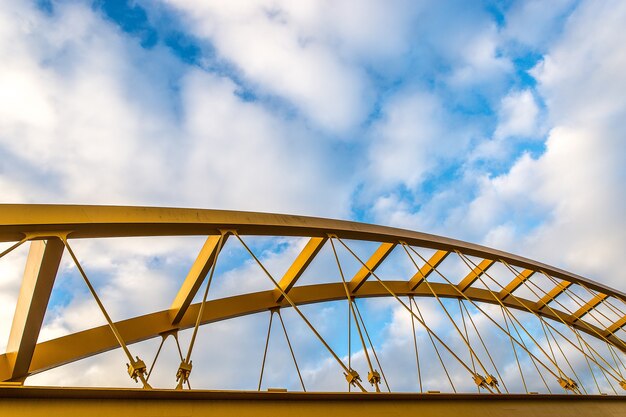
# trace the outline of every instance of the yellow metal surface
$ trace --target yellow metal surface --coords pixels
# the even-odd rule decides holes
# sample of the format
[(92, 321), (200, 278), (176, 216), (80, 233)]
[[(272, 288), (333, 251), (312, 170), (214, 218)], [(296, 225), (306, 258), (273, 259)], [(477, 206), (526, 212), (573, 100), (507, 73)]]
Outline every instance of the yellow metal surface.
[(443, 250), (439, 250), (434, 254), (422, 268), (411, 278), (409, 282), (409, 286), (410, 290), (415, 290), (434, 270), (436, 268), (443, 262), (450, 252)]
[(356, 292), (371, 275), (371, 271), (374, 271), (386, 258), (393, 250), (396, 245), (393, 243), (387, 243), (385, 242), (380, 245), (374, 253), (366, 262), (367, 267), (363, 266), (354, 276), (348, 284), (352, 293)]
[(567, 281), (563, 280), (557, 285), (553, 288), (536, 303), (537, 304), (536, 308), (541, 309), (545, 307), (556, 298), (560, 295), (568, 288), (573, 285), (573, 281)]
[(604, 300), (609, 296), (605, 294), (598, 294), (595, 296), (584, 305), (572, 314), (577, 320), (581, 318), (595, 308)]
[[(101, 326), (37, 344), (29, 371), (30, 375), (119, 347), (108, 326)], [(265, 311), (275, 307), (288, 305), (284, 300), (280, 303), (276, 303), (273, 290), (208, 301), (200, 323), (204, 324)], [(171, 323), (168, 310), (153, 313), (118, 322), (116, 326), (124, 339), (129, 344), (156, 337), (165, 332), (178, 328), (193, 328), (201, 303), (190, 305), (187, 313), (175, 328)], [(345, 291), (341, 282), (308, 286), (294, 287), (290, 293), (291, 300), (298, 305), (345, 299)], [(594, 335), (594, 331), (600, 332), (603, 330), (585, 323), (575, 322), (571, 316), (553, 309), (537, 311), (544, 317), (558, 320), (557, 314), (578, 330)], [(428, 288), (419, 288), (415, 291), (409, 291), (406, 281), (386, 281), (386, 285), (398, 295), (433, 296)], [(379, 297), (389, 295), (377, 282), (366, 282), (358, 293), (357, 297)], [(470, 287), (465, 293), (471, 299), (482, 302), (496, 304), (488, 290)], [(458, 293), (450, 284), (436, 283), (429, 283), (439, 297), (450, 298), (458, 298)], [(502, 302), (508, 307), (525, 311), (524, 303), (531, 306), (535, 303), (521, 299), (514, 300), (510, 298)], [(1, 364), (6, 363), (6, 355), (0, 355), (0, 380), (6, 380), (8, 369)], [(626, 351), (626, 347), (619, 343), (619, 339), (612, 336), (617, 348)]]
[(528, 269), (526, 269), (518, 275), (498, 293), (499, 298), (503, 300), (510, 295), (533, 275), (534, 275), (535, 271)]
[[(201, 249), (187, 276), (175, 298), (170, 308), (170, 313), (172, 317), (172, 324), (177, 324), (181, 320), (201, 285), (203, 281), (206, 277), (214, 261), (218, 250), (218, 245), (220, 241), (220, 236), (213, 235), (208, 237), (205, 243)], [(225, 235), (224, 240), (228, 237)]]
[(618, 330), (626, 326), (626, 315), (619, 320), (615, 322), (610, 326), (603, 332), (603, 335), (608, 336), (612, 335)]
[(2, 379), (14, 379), (21, 380), (27, 374), (39, 334), (64, 248), (62, 241), (55, 238), (44, 241), (35, 241), (31, 243), (25, 269), (7, 346), (6, 361), (7, 375)]
[(465, 291), (483, 274), (495, 263), (495, 260), (485, 259), (479, 263), (457, 286), (461, 291)]
[(161, 390), (65, 389), (53, 388), (0, 388), (0, 414), (14, 417), (29, 416), (56, 417), (81, 416), (100, 417), (116, 415), (130, 415), (138, 417), (169, 416), (189, 417), (202, 416), (274, 417), (279, 416), (341, 416), (350, 415), (444, 417), (476, 417), (495, 416), (518, 417), (623, 417), (626, 413), (626, 400), (622, 397), (606, 396), (538, 395), (517, 395), (441, 394), (437, 393), (417, 394), (363, 393), (294, 393), (275, 390), (264, 392), (187, 391)]
[[(322, 238), (314, 237), (309, 240), (296, 259), (292, 264), (279, 282), (279, 285), (284, 292), (288, 293), (317, 254), (321, 249), (328, 238)], [(281, 291), (275, 288), (276, 300), (280, 302), (283, 298), (283, 295)]]
[(218, 235), (222, 229), (236, 229), (240, 235), (304, 236), (311, 237), (327, 237), (329, 233), (341, 238), (385, 242), (403, 241), (410, 245), (443, 250), (458, 250), (466, 255), (492, 259), (500, 259), (519, 267), (545, 272), (554, 277), (585, 284), (589, 288), (626, 300), (626, 294), (572, 273), (529, 259), (483, 246), (435, 235), (389, 227), (346, 221), (292, 215), (218, 210), (146, 207), (57, 205), (0, 204), (0, 241), (18, 241), (30, 233), (35, 233), (42, 238), (69, 232), (69, 239), (78, 238), (194, 235)]

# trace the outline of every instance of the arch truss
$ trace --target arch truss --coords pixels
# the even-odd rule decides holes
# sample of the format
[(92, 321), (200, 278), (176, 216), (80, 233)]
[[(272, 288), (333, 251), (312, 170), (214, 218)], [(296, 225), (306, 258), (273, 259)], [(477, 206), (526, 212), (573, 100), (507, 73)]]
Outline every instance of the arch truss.
[[(625, 356), (626, 294), (585, 278), (533, 260), (470, 243), (406, 230), (337, 220), (273, 214), (209, 210), (127, 207), (37, 205), (4, 205), (0, 207), (0, 241), (5, 243), (0, 259), (23, 245), (30, 244), (14, 317), (2, 319), (12, 323), (6, 350), (0, 357), (0, 384), (21, 384), (32, 375), (118, 348), (126, 355), (128, 376), (149, 390), (151, 372), (165, 343), (176, 343), (180, 362), (170, 388), (191, 389), (194, 348), (202, 325), (265, 312), (268, 319), (258, 386), (261, 391), (272, 326), (278, 330), (288, 347), (299, 389), (307, 391), (307, 382), (299, 366), (299, 357), (281, 312), (289, 309), (337, 366), (337, 378), (342, 378), (347, 390), (391, 392), (395, 382), (388, 379), (372, 326), (363, 310), (363, 299), (386, 297), (409, 320), (415, 369), (405, 371), (415, 375), (417, 392), (428, 392), (427, 380), (434, 377), (421, 374), (425, 362), (440, 363), (438, 378), (449, 383), (450, 392), (456, 392), (459, 378), (470, 381), (479, 393), (510, 393), (516, 383), (523, 393), (531, 393), (530, 374), (542, 381), (546, 393), (561, 392), (577, 394), (621, 394), (626, 388)], [(201, 236), (206, 240), (168, 308), (120, 321), (112, 320), (74, 243), (85, 238)], [(38, 339), (63, 254), (70, 258), (107, 324), (42, 342)], [(214, 299), (207, 298), (226, 243), (238, 245), (272, 288)], [(305, 313), (303, 306), (340, 300), (346, 302), (348, 352), (338, 351)], [(302, 238), (298, 253), (281, 274), (271, 273), (260, 251), (249, 242), (256, 236)], [(323, 249), (332, 256), (335, 280), (306, 284), (300, 282)], [(143, 360), (132, 352), (136, 343), (160, 337), (160, 344), (153, 360)], [(391, 277), (381, 270), (398, 261), (408, 266), (410, 272)], [(440, 314), (436, 321), (423, 312), (423, 303), (428, 298)], [(192, 335), (186, 347), (179, 343), (178, 332), (189, 328)], [(353, 366), (353, 353), (359, 351), (363, 359), (360, 371)], [(503, 349), (509, 352), (510, 363), (497, 363)], [(434, 354), (432, 358), (424, 358), (425, 342)], [(461, 372), (457, 375), (448, 371), (452, 364)], [(349, 272), (348, 262), (358, 267)]]

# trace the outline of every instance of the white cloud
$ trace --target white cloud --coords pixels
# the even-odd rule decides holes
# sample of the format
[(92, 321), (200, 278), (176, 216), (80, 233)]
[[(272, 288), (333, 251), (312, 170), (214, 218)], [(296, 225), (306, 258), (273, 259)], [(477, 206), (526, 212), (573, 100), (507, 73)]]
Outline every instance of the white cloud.
[(283, 97), (301, 111), (305, 116), (324, 129), (333, 132), (343, 132), (355, 127), (362, 122), (368, 111), (369, 97), (369, 85), (364, 73), (335, 53), (328, 40), (318, 34), (319, 30), (325, 30), (315, 19), (324, 16), (322, 5), (311, 2), (272, 2), (250, 3), (234, 2), (228, 5), (175, 0), (168, 2), (183, 14), (189, 28), (198, 36), (212, 43), (216, 48), (221, 57), (235, 64), (246, 80), (262, 93)]
[(518, 220), (517, 244), (509, 237), (509, 249), (557, 264), (618, 288), (623, 282), (624, 259), (618, 248), (626, 246), (623, 214), (626, 210), (626, 197), (622, 191), (626, 173), (622, 139), (626, 133), (622, 121), (626, 115), (626, 105), (623, 99), (626, 88), (626, 55), (621, 47), (626, 40), (621, 27), (626, 15), (626, 8), (620, 3), (598, 7), (590, 2), (582, 4), (570, 17), (563, 36), (549, 51), (543, 63), (533, 71), (538, 81), (538, 91), (547, 104), (549, 123), (552, 127), (547, 140), (545, 154), (538, 158), (522, 157), (508, 173), (483, 184), (481, 193), (470, 206), (471, 212), (488, 214), (482, 223), (482, 231), (501, 228), (504, 222), (510, 222), (510, 210), (539, 210), (540, 228), (535, 224), (526, 227)]
[[(31, 169), (28, 174), (21, 168), (3, 170), (3, 176), (24, 183), (26, 190), (30, 188), (28, 200), (53, 201), (58, 199), (103, 202), (108, 198), (119, 201), (131, 194), (130, 188), (142, 186), (144, 196), (150, 195), (148, 184), (161, 170), (157, 170), (159, 154), (147, 144), (160, 138), (152, 136), (154, 127), (160, 131), (161, 138), (171, 132), (164, 123), (164, 115), (150, 113), (156, 108), (147, 101), (145, 107), (131, 101), (126, 88), (124, 75), (133, 70), (132, 52), (141, 53), (138, 46), (131, 45), (127, 48), (117, 34), (94, 16), (89, 10), (80, 6), (60, 6), (57, 17), (48, 17), (28, 9), (27, 5), (13, 6), (14, 21), (11, 34), (5, 38), (12, 40), (0, 48), (0, 52), (8, 64), (2, 68), (2, 79), (12, 86), (13, 94), (38, 104), (34, 106), (17, 106), (11, 111), (2, 113), (0, 143), (8, 157), (4, 161), (10, 168), (15, 158)], [(3, 107), (12, 107), (11, 95), (3, 99)], [(25, 181), (24, 175), (41, 177), (39, 181)], [(131, 184), (124, 180), (131, 172), (136, 182)], [(9, 58), (13, 50), (18, 50), (18, 60)], [(143, 85), (137, 84), (136, 89), (147, 88), (146, 80)], [(135, 158), (138, 154), (145, 156), (140, 161)], [(2, 15), (7, 18), (8, 11)]]
[(543, 61), (534, 71), (534, 75), (538, 78), (540, 91), (545, 97), (554, 124), (561, 124), (594, 127), (606, 126), (620, 117), (626, 105), (622, 99), (626, 84), (623, 70), (626, 63), (626, 53), (619, 47), (624, 39), (623, 33), (616, 29), (622, 26), (624, 16), (623, 5), (619, 2), (611, 2), (595, 8), (586, 3), (570, 16), (563, 38), (556, 42)]
[(494, 134), (496, 139), (500, 139), (512, 136), (532, 137), (537, 131), (537, 119), (539, 110), (531, 91), (527, 90), (515, 91), (511, 92), (502, 99), (500, 108), (498, 114), (499, 123)]
[(243, 102), (235, 96), (235, 86), (229, 81), (196, 71), (189, 74), (184, 81), (183, 104), (190, 110), (183, 123), (183, 146), (185, 158), (189, 158), (181, 169), (186, 182), (180, 186), (187, 196), (203, 195), (198, 201), (205, 201), (214, 207), (227, 207), (257, 211), (283, 211), (287, 209), (300, 213), (346, 212), (348, 203), (345, 191), (350, 183), (350, 177), (341, 165), (332, 166), (325, 160), (328, 149), (323, 142), (317, 141), (304, 129), (295, 123), (278, 120), (269, 112), (256, 104)]
[(504, 35), (509, 38), (526, 46), (543, 51), (560, 32), (562, 28), (562, 18), (575, 7), (575, 0), (562, 0), (547, 2), (539, 0), (532, 0), (514, 3), (511, 8), (506, 14), (505, 19)]
[[(6, 63), (0, 70), (0, 82), (9, 87), (0, 89), (0, 150), (4, 156), (0, 170), (0, 183), (21, 184), (8, 186), (4, 198), (12, 195), (21, 201), (144, 204), (231, 208), (336, 215), (347, 210), (348, 193), (341, 191), (350, 184), (349, 167), (328, 163), (326, 143), (314, 140), (302, 124), (286, 121), (258, 104), (245, 102), (236, 95), (236, 86), (227, 79), (180, 66), (164, 49), (146, 51), (103, 21), (89, 9), (80, 5), (59, 5), (54, 15), (49, 17), (21, 5), (14, 5), (0, 17), (7, 22), (0, 53)], [(170, 83), (180, 84), (180, 96), (170, 89)], [(143, 69), (152, 65), (160, 70)]]
[(473, 150), (470, 159), (474, 161), (506, 161), (511, 159), (511, 154), (518, 151), (519, 145), (525, 141), (532, 141), (537, 142), (542, 139), (545, 133), (543, 127), (543, 116), (530, 88), (525, 90), (512, 90), (501, 99), (497, 114), (497, 123), (492, 139), (483, 141), (477, 144)]
[(501, 88), (506, 76), (513, 70), (513, 65), (507, 57), (500, 54), (498, 50), (499, 44), (498, 34), (495, 27), (492, 26), (483, 31), (478, 31), (472, 35), (469, 39), (464, 39), (462, 48), (456, 57), (461, 62), (452, 73), (449, 80), (451, 86), (458, 88), (466, 88), (480, 85), (487, 91)]
[(423, 180), (425, 175), (437, 167), (458, 157), (464, 152), (469, 142), (470, 131), (458, 132), (451, 131), (456, 122), (446, 110), (436, 95), (420, 91), (410, 92), (403, 91), (389, 100), (384, 108), (382, 117), (372, 128), (369, 151), (368, 180), (367, 188), (376, 188), (382, 186), (392, 186), (396, 184), (405, 184), (412, 189)]

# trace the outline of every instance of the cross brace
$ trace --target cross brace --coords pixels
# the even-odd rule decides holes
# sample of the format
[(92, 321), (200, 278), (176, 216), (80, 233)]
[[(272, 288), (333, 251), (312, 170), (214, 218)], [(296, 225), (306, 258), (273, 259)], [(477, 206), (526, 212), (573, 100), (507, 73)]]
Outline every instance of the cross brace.
[(426, 278), (444, 261), (450, 252), (442, 250), (438, 250), (435, 254), (434, 253), (425, 265), (410, 279), (409, 284), (409, 289), (412, 291), (416, 289), (424, 280)]
[(584, 305), (577, 310), (573, 314), (574, 320), (578, 320), (588, 313), (600, 304), (604, 299), (608, 298), (608, 295), (602, 294), (600, 293), (596, 295)]
[[(327, 238), (312, 237), (305, 246), (278, 283), (279, 287), (286, 293), (288, 293), (312, 261), (322, 248), (327, 239)], [(275, 289), (274, 292), (276, 301), (278, 302), (282, 301), (284, 297), (282, 293), (279, 289)]]
[(563, 280), (557, 285), (544, 295), (536, 304), (536, 309), (539, 310), (545, 307), (545, 306), (556, 298), (569, 288), (573, 283), (568, 281)]
[(370, 271), (374, 271), (386, 258), (393, 250), (397, 244), (384, 242), (378, 248), (366, 262), (367, 267), (364, 266), (357, 272), (349, 283), (349, 288), (352, 293), (356, 292), (371, 275)]
[(502, 301), (510, 295), (533, 275), (535, 271), (528, 269), (526, 269), (518, 275), (508, 284), (499, 292), (498, 296)]
[(42, 240), (33, 241), (30, 247), (8, 343), (7, 348), (7, 356), (10, 375), (10, 379), (16, 378), (21, 381), (28, 372), (47, 307), (64, 249), (64, 243), (59, 238), (51, 238), (46, 241)]
[(484, 273), (495, 263), (495, 260), (485, 259), (471, 271), (457, 286), (460, 290), (464, 292), (468, 288)]

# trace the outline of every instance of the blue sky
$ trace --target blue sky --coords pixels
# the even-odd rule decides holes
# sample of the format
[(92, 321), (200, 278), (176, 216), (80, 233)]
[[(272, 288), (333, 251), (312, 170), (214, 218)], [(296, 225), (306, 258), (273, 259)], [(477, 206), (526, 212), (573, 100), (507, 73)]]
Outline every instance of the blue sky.
[[(1, 1), (0, 6), (0, 202), (149, 205), (212, 208), (304, 214), (385, 224), (468, 240), (543, 260), (623, 290), (626, 240), (626, 153), (624, 119), (626, 115), (626, 6), (621, 1), (355, 1), (260, 1), (200, 2), (182, 0), (136, 1)], [(126, 245), (128, 259), (115, 261), (122, 271), (149, 271), (160, 258), (176, 274), (185, 268), (170, 266), (193, 251), (197, 242), (151, 248)], [(69, 269), (65, 290), (59, 290), (53, 303), (60, 309), (76, 307)], [(259, 245), (268, 258), (291, 250), (289, 244)], [(107, 288), (112, 295), (123, 291), (114, 278)], [(97, 269), (113, 262), (103, 254)], [(93, 254), (97, 245), (83, 249)]]

